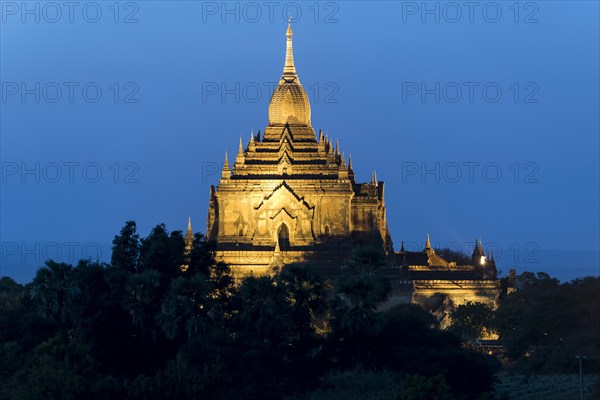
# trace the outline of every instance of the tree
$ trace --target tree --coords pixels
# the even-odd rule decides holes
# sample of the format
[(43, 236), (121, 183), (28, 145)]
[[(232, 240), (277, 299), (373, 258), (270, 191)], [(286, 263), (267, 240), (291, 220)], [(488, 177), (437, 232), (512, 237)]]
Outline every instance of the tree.
[(150, 339), (156, 342), (156, 326), (155, 322), (160, 309), (163, 291), (161, 282), (163, 279), (162, 274), (156, 270), (148, 270), (141, 273), (133, 275), (129, 278), (126, 287), (126, 297), (123, 302), (124, 309), (130, 314), (132, 323), (136, 327), (137, 331), (143, 339)]
[(192, 275), (198, 273), (202, 273), (208, 276), (210, 267), (215, 264), (214, 257), (214, 252), (211, 244), (207, 242), (205, 236), (200, 233), (195, 233), (194, 238), (189, 256), (189, 264), (185, 274)]
[(386, 261), (385, 254), (382, 247), (364, 246), (357, 246), (352, 249), (351, 262), (350, 260), (351, 265), (358, 271), (366, 268), (369, 270), (376, 269), (380, 267), (385, 265)]
[(454, 394), (468, 398), (477, 398), (481, 394), (492, 390), (494, 379), (493, 375), (500, 365), (492, 358), (464, 348), (458, 337), (449, 332), (440, 330), (431, 314), (414, 304), (396, 305), (382, 313), (382, 328), (379, 335), (372, 342), (370, 353), (366, 365), (374, 368), (381, 367), (407, 374), (415, 374), (433, 378), (437, 375), (442, 375)]
[(592, 355), (586, 364), (587, 371), (598, 371), (600, 364), (594, 354), (600, 354), (598, 335), (600, 327), (600, 278), (591, 277), (561, 284), (546, 273), (537, 273), (525, 272), (517, 277), (518, 290), (503, 298), (495, 314), (496, 326), (502, 341), (506, 348), (506, 354), (517, 368), (523, 371), (547, 372), (571, 372), (577, 369), (576, 354), (587, 354)]
[(314, 265), (310, 264), (295, 263), (284, 266), (281, 271), (276, 277), (276, 281), (284, 287), (287, 293), (287, 300), (290, 306), (296, 331), (301, 334), (313, 332), (311, 324), (325, 312), (327, 306), (326, 297), (327, 296), (325, 283), (319, 275)]
[(449, 262), (456, 262), (457, 265), (468, 265), (472, 264), (472, 260), (470, 256), (464, 254), (459, 251), (456, 251), (449, 248), (442, 248), (440, 249), (435, 249), (436, 254), (444, 259)]
[(386, 369), (371, 370), (360, 366), (347, 370), (335, 370), (330, 372), (322, 378), (320, 388), (304, 395), (293, 396), (290, 400), (351, 400), (355, 399), (368, 400), (450, 400), (455, 398), (445, 380), (442, 376), (428, 377), (417, 375), (400, 374)]
[(289, 357), (289, 347), (295, 342), (293, 326), (293, 317), (285, 287), (270, 276), (250, 277), (243, 279), (232, 300), (232, 316), (229, 321), (228, 326), (234, 338), (233, 349), (237, 356), (231, 360), (231, 367), (237, 377), (236, 385), (243, 398), (279, 399), (292, 382), (296, 382), (297, 374), (291, 368)]
[(217, 305), (216, 307), (223, 316), (228, 316), (231, 312), (231, 301), (234, 291), (234, 279), (231, 273), (231, 269), (227, 264), (220, 262), (216, 262), (209, 267), (208, 281), (211, 287), (211, 291), (209, 297), (215, 301)]
[(448, 329), (463, 339), (463, 341), (468, 342), (480, 339), (493, 332), (494, 316), (493, 310), (485, 304), (476, 302), (468, 302), (453, 309), (450, 314), (452, 323)]
[(31, 295), (34, 300), (38, 301), (40, 311), (43, 315), (54, 318), (65, 326), (68, 326), (76, 320), (76, 310), (72, 307), (77, 303), (72, 300), (81, 291), (73, 278), (73, 266), (65, 263), (58, 263), (49, 259), (44, 267), (38, 270), (31, 286)]
[[(338, 292), (333, 292), (311, 264), (287, 264), (275, 276), (248, 277), (235, 286), (228, 266), (214, 261), (212, 247), (197, 233), (187, 261), (180, 231), (169, 232), (160, 224), (144, 239), (138, 239), (134, 223), (129, 221), (115, 238), (112, 266), (83, 259), (76, 266), (48, 261), (30, 285), (24, 286), (3, 278), (0, 285), (0, 399), (25, 400), (43, 398), (129, 399), (194, 398), (229, 400), (242, 398), (281, 399), (303, 390), (307, 399), (393, 398), (402, 400), (443, 399), (452, 391), (457, 397), (476, 398), (491, 387), (493, 368), (486, 357), (464, 349), (456, 335), (438, 330), (432, 316), (417, 306), (407, 305), (378, 312), (391, 287), (375, 273), (386, 261), (375, 248), (357, 248), (347, 274), (334, 283)], [(578, 335), (564, 336), (569, 352), (575, 349), (576, 339), (585, 346), (576, 347), (592, 355), (599, 345), (591, 343), (598, 326), (592, 305), (598, 280), (575, 282), (553, 291), (552, 282), (542, 276), (524, 276), (521, 292), (532, 290), (537, 294), (526, 299), (544, 299), (548, 305), (562, 304), (567, 312), (557, 311), (556, 317), (581, 331)], [(185, 271), (179, 270), (183, 261), (192, 266)], [(553, 304), (539, 287), (551, 292)], [(568, 335), (569, 329), (556, 330)]]
[(210, 286), (203, 274), (198, 273), (188, 279), (182, 276), (173, 280), (164, 300), (163, 300), (160, 313), (158, 319), (163, 330), (167, 338), (171, 339), (175, 339), (182, 336), (189, 341), (195, 336), (199, 334), (204, 333), (210, 328), (214, 318), (213, 303), (209, 298)]
[(273, 278), (269, 276), (258, 277), (250, 276), (242, 281), (236, 295), (236, 307), (234, 322), (241, 332), (247, 335), (256, 343), (272, 346), (278, 346), (288, 341), (292, 320), (291, 310), (287, 301), (287, 294), (284, 287)]
[(386, 301), (390, 288), (389, 284), (372, 273), (344, 276), (338, 283), (337, 293), (341, 302), (340, 306), (346, 317), (357, 318), (353, 321), (345, 320), (346, 328), (343, 330), (349, 334), (356, 333), (365, 329), (369, 330), (375, 327), (369, 321), (374, 322), (376, 309), (382, 302)]
[(503, 343), (507, 348), (507, 355), (512, 358), (517, 358), (523, 355), (533, 348), (544, 345), (548, 339), (548, 332), (554, 332), (555, 328), (559, 328), (560, 322), (556, 319), (556, 315), (548, 312), (548, 310), (554, 309), (553, 305), (559, 306), (556, 302), (558, 297), (559, 285), (558, 281), (543, 273), (534, 274), (530, 272), (525, 272), (517, 277), (518, 290), (505, 298), (501, 303), (496, 313), (496, 328)]
[(372, 343), (381, 332), (383, 327), (381, 314), (376, 312), (376, 308), (386, 299), (390, 288), (388, 284), (380, 279), (373, 273), (363, 273), (344, 277), (338, 283), (337, 296), (332, 303), (332, 309), (333, 317), (331, 323), (332, 328), (334, 351), (340, 359), (348, 363), (361, 362), (368, 358), (369, 353)]
[(10, 277), (2, 277), (0, 280), (0, 310), (8, 310), (19, 306), (22, 302), (26, 294), (24, 287), (16, 282)]
[(141, 271), (154, 270), (160, 272), (166, 278), (173, 278), (181, 274), (181, 267), (184, 263), (185, 242), (180, 231), (175, 231), (169, 234), (165, 225), (161, 224), (153, 228), (150, 234), (141, 240), (140, 255), (140, 263)]
[(124, 228), (121, 229), (120, 234), (115, 236), (112, 243), (113, 243), (111, 260), (111, 265), (131, 273), (138, 272), (138, 259), (140, 252), (140, 242), (135, 221), (126, 221)]
[(96, 364), (89, 354), (89, 348), (76, 341), (71, 341), (63, 334), (59, 334), (54, 337), (42, 343), (33, 350), (30, 358), (13, 377), (12, 382), (6, 382), (1, 391), (11, 399), (18, 400), (51, 399), (59, 399), (72, 400), (84, 398), (93, 398), (91, 387), (98, 377), (95, 372)]

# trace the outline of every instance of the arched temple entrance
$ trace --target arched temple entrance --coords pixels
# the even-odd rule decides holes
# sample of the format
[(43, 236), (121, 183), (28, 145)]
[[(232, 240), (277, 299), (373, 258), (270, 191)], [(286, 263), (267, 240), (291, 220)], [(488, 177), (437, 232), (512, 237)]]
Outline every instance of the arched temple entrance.
[(278, 231), (277, 235), (279, 246), (281, 250), (289, 250), (291, 246), (290, 243), (290, 237), (289, 230), (288, 226), (284, 223), (282, 223), (279, 228)]

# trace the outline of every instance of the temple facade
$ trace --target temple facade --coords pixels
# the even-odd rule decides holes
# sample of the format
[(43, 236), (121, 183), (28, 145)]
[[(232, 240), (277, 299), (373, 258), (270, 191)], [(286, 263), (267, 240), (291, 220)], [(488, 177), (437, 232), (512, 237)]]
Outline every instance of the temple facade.
[(272, 96), (268, 110), (269, 123), (263, 133), (252, 134), (245, 147), (241, 138), (236, 158), (231, 164), (226, 154), (218, 188), (211, 187), (206, 238), (217, 243), (217, 259), (230, 265), (236, 275), (265, 273), (272, 267), (288, 262), (312, 260), (323, 264), (337, 260), (355, 244), (383, 246), (385, 253), (392, 254), (393, 248), (387, 224), (384, 197), (384, 183), (377, 180), (374, 173), (369, 183), (357, 183), (350, 158), (347, 162), (338, 145), (320, 131), (317, 135), (311, 124), (311, 113), (309, 100), (295, 69), (292, 47), (292, 28), (288, 26), (285, 64), (282, 76)]
[(206, 238), (216, 244), (216, 260), (228, 263), (236, 277), (271, 273), (284, 264), (294, 262), (314, 262), (326, 275), (334, 276), (349, 258), (355, 246), (376, 246), (384, 252), (389, 264), (380, 271), (393, 285), (389, 305), (411, 302), (420, 304), (434, 312), (445, 304), (456, 305), (471, 301), (483, 302), (494, 307), (500, 291), (494, 260), (485, 257), (481, 243), (477, 241), (470, 265), (458, 265), (439, 256), (431, 246), (428, 236), (423, 252), (394, 251), (386, 217), (383, 182), (373, 173), (369, 182), (356, 182), (351, 157), (347, 161), (338, 144), (320, 131), (316, 133), (311, 124), (310, 103), (295, 68), (292, 45), (292, 28), (288, 25), (285, 62), (282, 76), (272, 95), (268, 110), (269, 122), (263, 133), (252, 133), (245, 146), (241, 138), (235, 159), (229, 160), (226, 153), (218, 187), (211, 185)]

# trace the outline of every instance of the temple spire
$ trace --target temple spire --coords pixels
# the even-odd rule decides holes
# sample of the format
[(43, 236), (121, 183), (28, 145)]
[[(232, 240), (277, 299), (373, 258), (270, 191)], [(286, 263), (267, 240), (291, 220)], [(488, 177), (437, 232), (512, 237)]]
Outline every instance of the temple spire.
[(186, 254), (189, 254), (192, 248), (194, 239), (194, 236), (191, 223), (191, 218), (192, 217), (188, 216), (188, 223), (186, 233), (184, 238)]
[(234, 166), (234, 169), (239, 168), (243, 165), (245, 160), (245, 156), (243, 148), (243, 143), (242, 138), (240, 135), (239, 147)]
[(427, 233), (426, 240), (425, 250), (431, 250), (431, 246), (429, 233), (428, 235)]
[(476, 238), (475, 243), (475, 247), (472, 254), (472, 262), (476, 265), (481, 264), (483, 265), (485, 258), (485, 256), (481, 240)]
[(282, 80), (291, 80), (298, 79), (294, 63), (293, 51), (292, 42), (292, 38), (293, 34), (291, 26), (291, 17), (289, 17), (288, 24), (288, 28), (286, 34), (287, 39), (286, 48), (286, 54), (284, 70)]
[(348, 166), (348, 175), (352, 182), (354, 182), (355, 176), (355, 174), (352, 167), (352, 160), (351, 155), (349, 155)]
[(371, 184), (376, 186), (378, 185), (376, 172), (374, 172), (376, 171), (372, 172), (371, 177)]
[(476, 249), (479, 255), (484, 255), (483, 246), (482, 248), (482, 243), (481, 239), (476, 239)]
[(225, 160), (223, 165), (221, 178), (224, 179), (229, 179), (231, 176), (231, 172), (229, 166), (228, 159), (228, 155), (226, 150), (225, 155)]
[(188, 216), (188, 223), (186, 233), (184, 238), (186, 250), (188, 254), (191, 249), (193, 244), (194, 236), (191, 223), (191, 218), (192, 217)]
[(184, 237), (185, 248), (184, 249), (184, 258), (185, 264), (181, 265), (180, 268), (181, 271), (186, 272), (189, 267), (190, 261), (190, 255), (193, 248), (194, 236), (192, 229), (191, 222), (191, 218), (192, 217), (188, 216), (188, 223), (186, 233)]

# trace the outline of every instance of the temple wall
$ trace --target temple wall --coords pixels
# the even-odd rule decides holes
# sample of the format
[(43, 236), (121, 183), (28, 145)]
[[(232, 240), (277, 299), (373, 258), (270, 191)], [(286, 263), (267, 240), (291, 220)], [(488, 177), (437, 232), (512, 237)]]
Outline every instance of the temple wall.
[(336, 188), (316, 187), (311, 184), (304, 187), (298, 184), (284, 186), (279, 182), (271, 183), (272, 188), (263, 187), (259, 190), (247, 190), (247, 186), (241, 182), (236, 189), (233, 182), (227, 184), (225, 190), (221, 189), (216, 195), (218, 214), (218, 233), (216, 238), (219, 243), (237, 242), (258, 245), (272, 245), (276, 242), (278, 228), (285, 222), (290, 232), (290, 243), (299, 246), (314, 244), (322, 236), (350, 236), (351, 203), (352, 193), (348, 185)]

